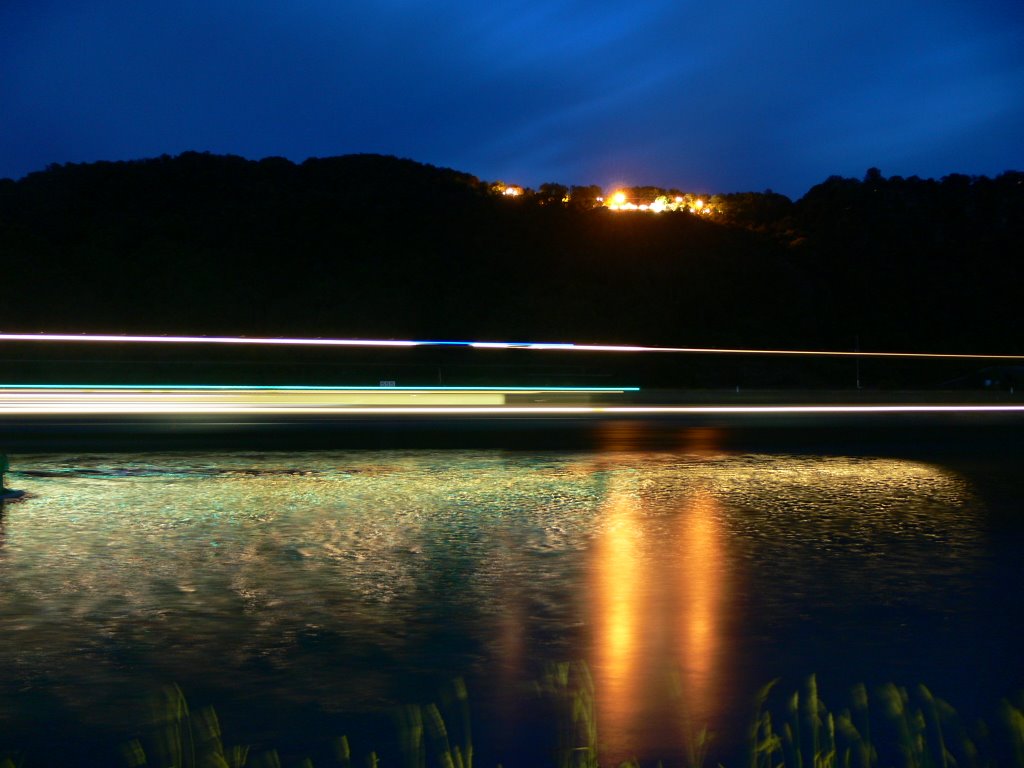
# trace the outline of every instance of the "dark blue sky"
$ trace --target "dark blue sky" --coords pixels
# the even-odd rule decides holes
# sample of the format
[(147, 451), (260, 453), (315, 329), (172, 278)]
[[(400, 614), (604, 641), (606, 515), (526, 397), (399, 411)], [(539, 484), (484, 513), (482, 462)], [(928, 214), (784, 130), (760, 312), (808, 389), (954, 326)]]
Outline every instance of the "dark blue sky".
[(392, 154), (470, 172), (484, 179), (536, 186), (542, 183), (652, 184), (715, 192), (773, 189), (796, 197), (831, 174), (860, 177), (872, 165), (889, 175), (993, 174), (1024, 167), (1024, 1), (862, 0), (730, 0), (718, 3), (681, 0), (523, 0), (519, 2), (287, 0), (4, 0), (0, 5), (0, 177), (18, 177), (51, 163), (138, 158), (196, 150), (258, 158), (277, 154), (294, 160), (359, 152)]

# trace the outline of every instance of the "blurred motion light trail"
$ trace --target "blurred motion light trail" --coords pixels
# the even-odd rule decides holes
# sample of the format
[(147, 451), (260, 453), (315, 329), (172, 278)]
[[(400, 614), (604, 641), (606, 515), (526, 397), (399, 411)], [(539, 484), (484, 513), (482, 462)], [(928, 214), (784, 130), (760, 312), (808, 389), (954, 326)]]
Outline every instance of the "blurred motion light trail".
[(341, 347), (386, 347), (457, 346), (487, 349), (519, 349), (622, 353), (684, 353), (845, 357), (931, 358), (954, 359), (1007, 360), (1024, 360), (1024, 354), (978, 354), (809, 350), (776, 350), (733, 348), (672, 347), (532, 342), (429, 340), (398, 340), (299, 338), (190, 336), (157, 335), (151, 336), (71, 334), (40, 334), (0, 334), (0, 342), (51, 342), (177, 344), (210, 344)]
[(300, 413), (323, 413), (372, 412), (379, 408), (389, 413), (401, 407), (432, 412), (438, 407), (470, 408), (507, 406), (509, 395), (532, 402), (547, 402), (552, 396), (560, 403), (585, 404), (592, 394), (614, 395), (637, 391), (638, 387), (495, 387), (473, 386), (430, 387), (388, 386), (377, 387), (243, 386), (170, 385), (150, 386), (102, 385), (91, 386), (53, 385), (9, 385), (0, 385), (0, 414), (73, 414), (238, 413), (265, 414), (281, 412)]
[[(595, 393), (617, 395), (637, 388), (390, 388), (325, 388), (135, 387), (6, 387), (0, 387), (0, 415), (179, 414), (301, 415), (478, 416), (593, 416), (762, 415), (1001, 413), (1024, 413), (1024, 405), (952, 404), (768, 405), (624, 405), (590, 404), (584, 399)], [(564, 400), (578, 395), (583, 402)], [(559, 396), (554, 402), (545, 400), (550, 395)], [(509, 395), (518, 398), (509, 403)]]

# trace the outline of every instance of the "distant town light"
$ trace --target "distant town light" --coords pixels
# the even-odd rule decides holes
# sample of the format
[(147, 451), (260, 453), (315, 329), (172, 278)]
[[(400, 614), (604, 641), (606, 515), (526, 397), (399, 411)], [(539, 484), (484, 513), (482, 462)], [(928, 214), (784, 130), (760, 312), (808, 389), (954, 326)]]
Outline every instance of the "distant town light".
[[(687, 211), (693, 214), (708, 216), (722, 211), (712, 202), (708, 202), (691, 194), (675, 195), (660, 194), (652, 201), (643, 200), (629, 201), (626, 190), (618, 190), (610, 196), (604, 204), (612, 211), (640, 211), (652, 213), (660, 213), (668, 211)], [(598, 198), (599, 203), (604, 201)]]
[(516, 186), (507, 186), (503, 191), (503, 195), (513, 197), (519, 196), (523, 194), (523, 188)]

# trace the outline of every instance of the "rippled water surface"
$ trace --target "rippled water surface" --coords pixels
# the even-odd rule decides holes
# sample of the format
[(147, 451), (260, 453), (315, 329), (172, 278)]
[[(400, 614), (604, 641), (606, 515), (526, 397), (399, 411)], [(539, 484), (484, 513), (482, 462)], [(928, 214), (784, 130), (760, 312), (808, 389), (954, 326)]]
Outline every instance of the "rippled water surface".
[(75, 723), (98, 740), (129, 730), (147, 692), (174, 680), (193, 698), (215, 704), (236, 739), (315, 745), (338, 732), (365, 727), (361, 717), (434, 696), (441, 685), (461, 674), (469, 684), (481, 753), (494, 763), (527, 764), (545, 749), (531, 686), (551, 661), (583, 659), (593, 673), (600, 737), (608, 756), (676, 757), (683, 717), (729, 734), (748, 720), (751, 693), (775, 676), (794, 687), (811, 672), (838, 693), (856, 682), (926, 682), (963, 706), (985, 705), (1024, 685), (1019, 640), (1024, 606), (1016, 477), (1010, 471), (996, 482), (941, 464), (890, 458), (753, 454), (617, 452), (531, 454), (492, 452), (419, 451), (249, 454), (49, 455), (15, 457), (9, 482), (30, 495), (4, 508), (0, 556), (0, 711), (7, 731), (38, 740), (40, 722)]

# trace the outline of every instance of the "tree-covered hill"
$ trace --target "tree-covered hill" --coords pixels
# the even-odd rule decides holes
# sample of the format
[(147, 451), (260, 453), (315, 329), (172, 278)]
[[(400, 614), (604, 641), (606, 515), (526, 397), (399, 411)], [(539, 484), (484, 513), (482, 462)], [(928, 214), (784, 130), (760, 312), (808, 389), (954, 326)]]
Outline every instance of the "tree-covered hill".
[(703, 217), (684, 212), (615, 212), (587, 205), (564, 204), (548, 193), (510, 198), (470, 175), (385, 156), (357, 155), (294, 163), (277, 157), (253, 162), (236, 157), (189, 153), (143, 161), (54, 166), (18, 181), (0, 180), (1, 331), (79, 331), (598, 341), (664, 344), (851, 348), (858, 336), (862, 348), (1024, 352), (1020, 323), (1021, 246), (1024, 229), (1024, 173), (1006, 173), (995, 179), (949, 176), (940, 181), (890, 178), (871, 170), (863, 181), (832, 177), (796, 202), (772, 193), (723, 194), (721, 216)]

